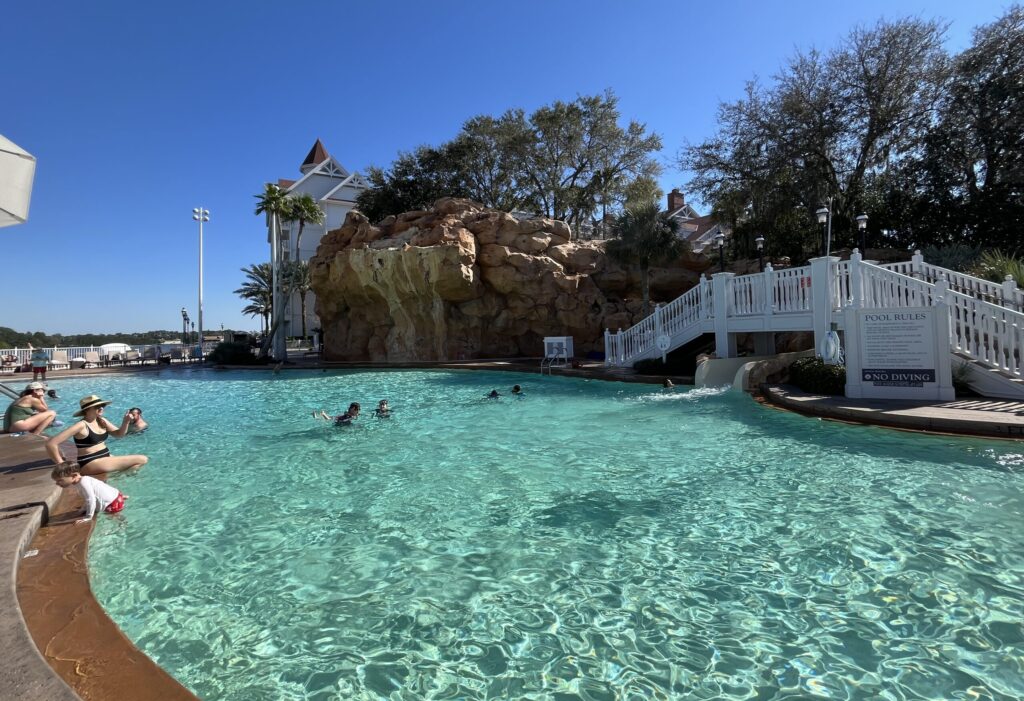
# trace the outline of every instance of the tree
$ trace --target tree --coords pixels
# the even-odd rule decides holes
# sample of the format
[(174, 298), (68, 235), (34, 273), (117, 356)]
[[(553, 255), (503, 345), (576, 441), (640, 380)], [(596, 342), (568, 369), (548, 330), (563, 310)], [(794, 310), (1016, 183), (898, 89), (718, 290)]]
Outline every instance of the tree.
[(649, 314), (649, 269), (652, 264), (674, 260), (684, 253), (688, 244), (678, 237), (678, 225), (676, 220), (667, 218), (660, 210), (660, 205), (657, 201), (626, 209), (616, 220), (617, 237), (609, 241), (606, 248), (608, 255), (621, 263), (639, 265), (641, 276), (643, 307), (643, 313), (645, 317)]
[(289, 203), (287, 215), (289, 221), (297, 221), (299, 225), (295, 246), (297, 258), (301, 258), (301, 251), (300, 247), (303, 230), (306, 223), (321, 224), (325, 221), (325, 214), (315, 199), (308, 192), (303, 194), (289, 197)]
[(299, 295), (301, 311), (301, 331), (303, 340), (307, 337), (306, 320), (306, 296), (311, 289), (311, 280), (309, 266), (307, 262), (299, 260), (291, 262), (287, 265), (284, 273), (285, 287), (289, 294), (294, 293)]
[[(278, 186), (268, 183), (265, 187), (263, 192), (255, 196), (258, 201), (255, 211), (257, 215), (264, 214), (270, 218), (270, 222), (275, 231), (280, 232), (281, 221), (292, 220), (292, 201)], [(270, 347), (283, 319), (283, 315), (279, 309), (274, 309), (272, 304), (271, 309), (272, 324), (260, 350), (259, 357), (264, 358), (268, 355)], [(279, 272), (273, 269), (273, 260), (271, 264), (272, 270), (271, 296), (273, 300), (279, 290), (281, 282)], [(273, 252), (275, 258), (279, 257), (280, 253), (279, 250)]]
[(247, 276), (241, 287), (235, 290), (234, 294), (238, 295), (251, 303), (243, 308), (242, 312), (251, 316), (261, 316), (261, 331), (265, 332), (270, 329), (269, 319), (272, 308), (272, 273), (270, 263), (262, 263), (251, 265), (240, 270)]
[[(719, 107), (719, 131), (710, 139), (684, 149), (679, 158), (680, 166), (696, 173), (687, 187), (696, 191), (725, 218), (764, 234), (773, 250), (798, 260), (816, 249), (820, 235), (813, 212), (831, 198), (834, 239), (852, 243), (857, 239), (853, 218), (878, 196), (867, 190), (904, 161), (916, 157), (934, 119), (934, 111), (946, 81), (947, 60), (941, 45), (944, 27), (935, 22), (906, 18), (852, 31), (838, 48), (826, 54), (815, 51), (797, 54), (767, 88), (751, 80), (742, 99)], [(885, 213), (868, 211), (873, 229)]]
[(618, 99), (609, 91), (600, 95), (578, 97), (574, 102), (557, 102), (537, 110), (527, 118), (521, 109), (508, 110), (501, 117), (477, 116), (466, 121), (456, 138), (438, 147), (422, 146), (412, 153), (400, 154), (390, 169), (372, 168), (367, 171), (371, 188), (360, 195), (357, 205), (373, 222), (388, 215), (426, 207), (443, 196), (468, 197), (489, 207), (506, 211), (524, 210), (578, 224), (593, 216), (598, 208), (615, 210), (621, 207), (631, 183), (640, 178), (653, 179), (661, 169), (651, 155), (661, 148), (661, 139), (634, 120), (624, 127), (619, 125)]

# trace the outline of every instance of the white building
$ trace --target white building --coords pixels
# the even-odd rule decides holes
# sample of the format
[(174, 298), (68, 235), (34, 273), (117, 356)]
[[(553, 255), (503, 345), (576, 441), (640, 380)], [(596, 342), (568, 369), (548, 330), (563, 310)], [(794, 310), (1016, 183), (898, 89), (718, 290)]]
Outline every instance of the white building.
[(724, 223), (720, 222), (712, 215), (701, 216), (692, 206), (686, 203), (684, 195), (678, 189), (674, 189), (668, 195), (668, 202), (667, 217), (679, 221), (679, 237), (683, 238), (689, 242), (694, 253), (701, 253), (709, 245), (713, 246), (715, 237), (721, 232), (729, 240), (733, 231)]
[[(308, 261), (315, 253), (322, 237), (329, 231), (340, 227), (349, 211), (353, 210), (357, 196), (370, 186), (359, 173), (349, 171), (329, 153), (318, 138), (299, 168), (302, 175), (298, 180), (279, 179), (277, 185), (288, 195), (310, 194), (325, 213), (324, 224), (306, 223), (302, 231), (301, 240), (297, 241), (299, 230), (299, 222), (282, 222), (282, 261), (299, 260)], [(293, 294), (285, 308), (284, 332), (285, 336), (296, 336), (302, 333), (301, 306), (298, 294)], [(306, 328), (308, 333), (320, 325), (314, 313), (315, 296), (311, 291), (306, 298)]]

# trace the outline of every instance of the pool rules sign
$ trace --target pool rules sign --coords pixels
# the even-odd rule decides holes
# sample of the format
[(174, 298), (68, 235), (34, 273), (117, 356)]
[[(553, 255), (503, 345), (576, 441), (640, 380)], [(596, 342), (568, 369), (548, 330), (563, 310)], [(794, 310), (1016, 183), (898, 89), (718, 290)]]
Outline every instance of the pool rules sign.
[(948, 307), (941, 305), (925, 307), (850, 310), (846, 316), (847, 374), (846, 394), (850, 397), (903, 399), (922, 399), (945, 400), (954, 398), (949, 351)]

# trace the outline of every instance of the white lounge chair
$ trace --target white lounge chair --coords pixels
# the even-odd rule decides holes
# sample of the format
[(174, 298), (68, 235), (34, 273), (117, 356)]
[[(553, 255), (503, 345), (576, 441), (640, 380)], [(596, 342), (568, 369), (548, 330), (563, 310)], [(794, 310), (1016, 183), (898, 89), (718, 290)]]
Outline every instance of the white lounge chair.
[(49, 368), (52, 369), (66, 368), (70, 367), (70, 363), (67, 351), (54, 351), (51, 358), (48, 363)]
[(98, 367), (102, 365), (102, 362), (98, 351), (88, 351), (84, 353), (85, 363), (84, 367), (88, 367), (91, 365)]
[(134, 350), (126, 352), (124, 356), (123, 363), (125, 364), (129, 364), (137, 362), (141, 363), (141, 356), (139, 352)]

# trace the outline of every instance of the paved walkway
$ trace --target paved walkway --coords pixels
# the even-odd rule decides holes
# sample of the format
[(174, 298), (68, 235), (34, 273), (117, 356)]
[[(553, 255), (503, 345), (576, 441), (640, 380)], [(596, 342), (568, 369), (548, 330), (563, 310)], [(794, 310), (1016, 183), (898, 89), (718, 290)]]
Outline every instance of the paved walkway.
[(864, 399), (817, 395), (800, 391), (791, 385), (765, 387), (765, 400), (771, 404), (805, 414), (847, 421), (904, 429), (1020, 440), (1024, 439), (1024, 402), (980, 398), (960, 399), (949, 401), (919, 401)]
[(28, 435), (17, 437), (0, 433), (0, 585), (0, 659), (4, 660), (0, 668), (0, 697), (14, 699), (72, 700), (79, 698), (61, 679), (47, 663), (33, 642), (23, 619), (16, 592), (18, 568), (23, 561), (26, 547), (58, 501), (61, 491), (50, 479), (52, 464), (43, 447), (45, 438)]

